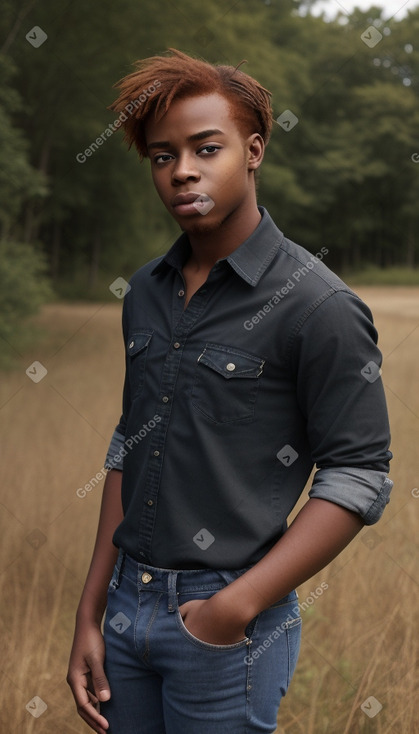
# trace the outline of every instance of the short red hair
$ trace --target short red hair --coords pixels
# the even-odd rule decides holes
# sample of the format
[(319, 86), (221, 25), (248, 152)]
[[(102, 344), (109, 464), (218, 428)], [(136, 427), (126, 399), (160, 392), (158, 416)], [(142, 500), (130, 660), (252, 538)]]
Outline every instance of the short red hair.
[(119, 97), (108, 108), (118, 113), (124, 132), (124, 138), (130, 147), (134, 142), (141, 159), (148, 156), (145, 135), (145, 124), (151, 115), (157, 120), (162, 118), (174, 100), (218, 92), (230, 103), (231, 113), (244, 137), (259, 132), (266, 145), (269, 141), (272, 125), (271, 93), (263, 87), (254, 79), (236, 67), (225, 65), (216, 65), (191, 57), (176, 49), (169, 48), (170, 56), (154, 56), (135, 62), (136, 71), (126, 76), (113, 86), (120, 89)]

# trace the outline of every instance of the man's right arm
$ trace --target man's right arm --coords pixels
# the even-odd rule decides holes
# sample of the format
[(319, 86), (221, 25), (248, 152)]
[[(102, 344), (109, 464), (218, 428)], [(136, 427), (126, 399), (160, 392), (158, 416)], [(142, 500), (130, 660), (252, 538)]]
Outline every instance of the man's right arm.
[(121, 495), (122, 472), (118, 470), (110, 470), (105, 479), (97, 536), (90, 566), (76, 615), (76, 625), (67, 678), (75, 699), (80, 716), (99, 734), (105, 734), (108, 724), (105, 718), (97, 712), (97, 702), (109, 700), (111, 694), (109, 684), (106, 678), (103, 667), (105, 653), (103, 637), (101, 631), (101, 623), (107, 600), (107, 591), (119, 550), (112, 543), (113, 532), (123, 519)]

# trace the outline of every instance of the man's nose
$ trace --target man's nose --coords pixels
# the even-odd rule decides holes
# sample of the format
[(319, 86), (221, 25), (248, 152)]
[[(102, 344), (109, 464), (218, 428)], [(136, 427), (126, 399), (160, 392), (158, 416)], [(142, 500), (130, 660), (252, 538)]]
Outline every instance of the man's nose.
[(191, 155), (185, 154), (178, 158), (175, 165), (173, 169), (172, 178), (173, 181), (182, 182), (188, 180), (199, 180), (200, 176), (199, 172), (197, 168), (196, 163)]

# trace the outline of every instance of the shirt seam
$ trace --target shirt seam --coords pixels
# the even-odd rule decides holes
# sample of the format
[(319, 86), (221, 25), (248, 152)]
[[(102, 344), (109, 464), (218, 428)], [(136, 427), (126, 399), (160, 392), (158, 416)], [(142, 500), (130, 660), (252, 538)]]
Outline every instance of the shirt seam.
[[(238, 269), (245, 277), (244, 279), (253, 286), (257, 285), (262, 275), (266, 270), (269, 265), (274, 259), (278, 252), (281, 248), (281, 244), (284, 237), (279, 240), (277, 240), (269, 251), (257, 270), (254, 276), (250, 276), (238, 263), (234, 257), (234, 253), (226, 259), (233, 269)], [(232, 264), (233, 261), (234, 267)]]
[(330, 285), (328, 290), (319, 295), (303, 312), (295, 324), (288, 337), (284, 356), (286, 363), (290, 360), (294, 342), (298, 334), (301, 330), (310, 316), (325, 302), (331, 297), (339, 293), (346, 293), (353, 296), (360, 301), (359, 297), (344, 284), (340, 287)]

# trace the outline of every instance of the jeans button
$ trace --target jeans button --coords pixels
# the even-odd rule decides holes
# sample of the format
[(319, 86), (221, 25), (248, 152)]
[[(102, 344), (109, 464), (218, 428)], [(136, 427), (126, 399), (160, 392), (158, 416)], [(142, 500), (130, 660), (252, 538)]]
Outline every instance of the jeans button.
[(147, 584), (152, 580), (152, 576), (149, 573), (145, 572), (142, 575), (141, 579), (143, 583)]

